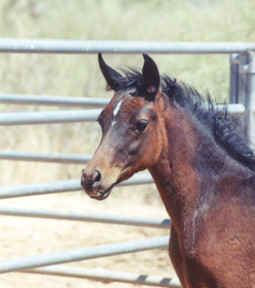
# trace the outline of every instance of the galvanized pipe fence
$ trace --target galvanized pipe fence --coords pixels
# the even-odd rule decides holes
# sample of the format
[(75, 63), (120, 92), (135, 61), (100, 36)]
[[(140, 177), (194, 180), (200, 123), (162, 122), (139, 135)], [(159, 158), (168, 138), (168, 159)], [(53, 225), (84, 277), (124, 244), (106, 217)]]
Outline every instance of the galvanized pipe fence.
[[(67, 192), (80, 191), (82, 188), (80, 183), (80, 179), (69, 179), (67, 180), (61, 180), (52, 182), (48, 182), (32, 184), (16, 185), (8, 186), (0, 188), (0, 199), (16, 198), (18, 197), (31, 196), (51, 194), (56, 193)], [(138, 173), (138, 174), (127, 180), (117, 185), (120, 186), (141, 185), (154, 183), (151, 177), (148, 173)]]
[(234, 103), (243, 104), (245, 108), (245, 112), (242, 118), (242, 122), (244, 134), (253, 147), (255, 144), (255, 121), (254, 123), (255, 115), (254, 95), (255, 83), (255, 63), (255, 58), (254, 49), (244, 52), (240, 53), (236, 53), (230, 54), (230, 103)]
[(65, 212), (66, 213), (61, 212), (45, 210), (22, 209), (9, 207), (0, 207), (0, 215), (10, 216), (39, 218), (44, 219), (62, 220), (75, 221), (110, 224), (125, 225), (143, 227), (158, 228), (170, 230), (169, 229), (171, 222), (169, 219), (158, 219), (146, 217), (129, 217), (121, 215), (100, 214), (96, 214), (88, 213), (90, 214), (82, 213), (78, 213), (73, 211)]
[[(244, 115), (244, 130), (249, 139), (253, 139), (255, 86), (255, 70), (254, 57), (255, 43), (207, 43), (185, 42), (173, 43), (161, 42), (121, 41), (82, 41), (60, 40), (0, 39), (0, 53), (59, 53), (68, 54), (109, 53), (139, 53), (182, 54), (230, 54), (230, 101), (228, 108), (229, 113), (237, 116)], [(113, 272), (104, 270), (90, 270), (78, 268), (61, 266), (43, 267), (45, 266), (95, 258), (167, 247), (169, 240), (168, 236), (114, 244), (109, 244), (49, 254), (45, 254), (29, 257), (4, 261), (0, 261), (0, 273), (4, 273), (18, 271), (24, 273), (33, 273), (69, 277), (84, 278), (102, 281), (112, 281), (166, 287), (180, 287), (179, 281), (174, 279), (155, 276)], [(99, 113), (101, 108), (108, 103), (107, 99), (28, 95), (6, 94), (0, 94), (0, 102), (12, 104), (78, 107), (87, 108), (85, 110), (51, 111), (7, 113), (0, 113), (0, 125), (6, 126), (15, 125), (50, 124), (90, 121), (95, 121)], [(108, 224), (129, 225), (168, 229), (170, 225), (170, 219), (153, 219), (138, 217), (134, 218), (114, 215), (87, 214), (71, 212), (66, 213), (53, 211), (43, 210), (20, 209), (11, 207), (0, 207), (0, 214), (7, 216), (29, 217), (75, 221), (98, 222)], [(10, 186), (0, 188), (0, 199), (56, 193), (81, 190), (80, 179), (72, 179), (43, 183)], [(0, 151), (0, 159), (27, 161), (34, 161), (54, 163), (77, 164), (85, 163), (90, 159), (89, 155), (53, 153), (36, 153), (21, 151)], [(151, 176), (145, 173), (140, 173), (119, 185), (140, 185), (153, 183)], [(220, 111), (224, 106), (218, 105)]]
[(0, 262), (0, 273), (13, 272), (18, 271), (23, 269), (36, 268), (51, 265), (60, 264), (77, 261), (87, 260), (94, 259), (102, 257), (111, 256), (130, 253), (162, 248), (167, 248), (169, 241), (169, 236), (163, 236), (161, 237), (157, 237), (140, 240), (129, 241), (124, 243), (116, 243), (110, 244), (100, 245), (93, 247), (75, 249), (67, 251), (51, 253), (42, 254), (34, 256), (18, 258)]
[(87, 279), (99, 281), (106, 283), (112, 282), (116, 282), (145, 285), (149, 286), (166, 287), (170, 287), (175, 288), (180, 286), (178, 279), (171, 278), (144, 274), (138, 274), (122, 272), (115, 272), (103, 269), (83, 269), (71, 266), (48, 266), (50, 267), (45, 267), (34, 269), (28, 269), (19, 271), (22, 273), (27, 273), (57, 276), (78, 278), (83, 279)]
[(145, 53), (160, 54), (223, 54), (244, 53), (255, 50), (255, 43), (239, 42), (171, 42), (149, 41), (109, 41), (105, 40), (101, 41), (95, 40), (81, 41), (73, 40), (27, 39), (19, 39), (5, 38), (0, 40), (0, 53), (35, 53), (44, 54), (42, 53), (51, 54), (92, 54), (102, 52), (102, 53), (137, 54)]

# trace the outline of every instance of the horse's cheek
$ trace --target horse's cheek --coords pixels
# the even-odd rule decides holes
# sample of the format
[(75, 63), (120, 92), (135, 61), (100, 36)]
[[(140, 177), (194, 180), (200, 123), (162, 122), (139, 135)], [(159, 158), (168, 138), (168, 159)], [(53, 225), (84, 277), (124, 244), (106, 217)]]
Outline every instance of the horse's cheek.
[(140, 146), (140, 141), (136, 140), (131, 143), (130, 144), (128, 148), (128, 156), (131, 157), (136, 156), (138, 154)]

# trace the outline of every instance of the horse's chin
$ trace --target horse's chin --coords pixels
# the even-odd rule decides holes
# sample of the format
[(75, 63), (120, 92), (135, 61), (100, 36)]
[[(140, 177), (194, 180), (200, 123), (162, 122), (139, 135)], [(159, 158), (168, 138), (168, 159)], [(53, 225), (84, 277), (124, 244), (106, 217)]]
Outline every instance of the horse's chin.
[(89, 196), (91, 198), (97, 200), (104, 200), (109, 197), (109, 196), (111, 193), (112, 189), (114, 185), (111, 186), (107, 189), (102, 189), (95, 191), (89, 193), (85, 191)]
[(113, 188), (118, 184), (126, 180), (131, 177), (134, 173), (132, 173), (127, 169), (125, 170), (124, 170), (115, 182), (107, 188), (106, 189), (103, 185), (99, 185), (95, 187), (88, 191), (84, 188), (85, 193), (88, 194), (89, 197), (93, 199), (100, 200), (104, 200), (109, 197)]

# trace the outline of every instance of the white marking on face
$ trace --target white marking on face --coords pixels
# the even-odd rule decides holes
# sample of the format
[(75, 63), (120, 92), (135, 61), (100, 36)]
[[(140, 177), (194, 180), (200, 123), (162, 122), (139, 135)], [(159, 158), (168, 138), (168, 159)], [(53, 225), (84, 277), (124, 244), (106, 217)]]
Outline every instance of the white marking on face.
[(116, 123), (116, 118), (119, 112), (121, 107), (122, 102), (121, 99), (115, 107), (113, 111), (113, 120), (111, 125), (114, 126)]
[(121, 107), (122, 101), (120, 100), (116, 106), (113, 112), (113, 116), (116, 117), (118, 113), (119, 112)]

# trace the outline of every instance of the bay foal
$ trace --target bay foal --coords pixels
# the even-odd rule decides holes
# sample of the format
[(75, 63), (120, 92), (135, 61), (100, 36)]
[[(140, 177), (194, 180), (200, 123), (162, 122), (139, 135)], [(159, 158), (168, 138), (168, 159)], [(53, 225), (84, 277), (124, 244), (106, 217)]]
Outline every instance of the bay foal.
[(127, 70), (121, 74), (107, 65), (99, 53), (99, 65), (108, 87), (114, 91), (114, 96), (97, 119), (102, 129), (102, 139), (93, 157), (82, 174), (82, 184), (89, 197), (102, 200), (109, 196), (111, 189), (118, 183), (128, 178), (138, 171), (148, 169), (154, 180), (166, 208), (172, 220), (171, 235), (169, 250), (172, 261), (183, 287), (187, 288), (218, 287), (238, 288), (255, 287), (255, 162), (254, 153), (236, 129), (235, 124), (227, 113), (221, 115), (211, 100), (203, 100), (196, 90), (167, 76), (160, 77), (157, 65), (148, 55), (144, 55), (144, 64), (141, 72), (134, 70)]

